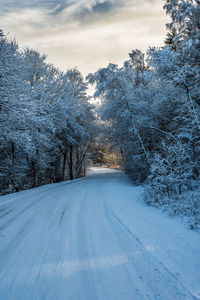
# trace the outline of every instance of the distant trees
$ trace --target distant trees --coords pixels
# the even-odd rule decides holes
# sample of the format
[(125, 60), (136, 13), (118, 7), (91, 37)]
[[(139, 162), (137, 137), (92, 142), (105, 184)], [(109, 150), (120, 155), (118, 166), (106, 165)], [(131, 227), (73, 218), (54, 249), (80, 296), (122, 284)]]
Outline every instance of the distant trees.
[(65, 73), (61, 72), (51, 65), (46, 63), (46, 56), (28, 48), (23, 51), (19, 50), (17, 42), (8, 40), (1, 30), (0, 35), (0, 126), (1, 130), (0, 135), (0, 192), (5, 193), (39, 185), (46, 183), (76, 178), (82, 176), (85, 172), (88, 150), (93, 139), (94, 131), (94, 127), (93, 123), (94, 119), (93, 108), (86, 93), (87, 89), (87, 85), (80, 73), (77, 69), (70, 70)]
[[(167, 26), (169, 31), (163, 48), (152, 48), (147, 51), (145, 62), (144, 54), (136, 50), (129, 54), (130, 59), (121, 68), (116, 65), (111, 64), (106, 68), (101, 69), (95, 73), (88, 76), (90, 82), (96, 84), (96, 96), (102, 99), (101, 116), (108, 128), (112, 145), (121, 151), (125, 170), (136, 183), (146, 182), (152, 195), (151, 203), (165, 200), (167, 204), (171, 198), (170, 206), (176, 207), (175, 203), (180, 203), (183, 192), (196, 188), (200, 178), (200, 4), (199, 0), (178, 1), (166, 0), (164, 8), (171, 18), (171, 22)], [(190, 201), (187, 199), (182, 206), (186, 207)], [(192, 196), (193, 201), (197, 198)], [(200, 202), (198, 208), (200, 212)]]
[[(140, 129), (146, 122), (147, 114), (144, 112), (148, 110), (147, 93), (149, 93), (147, 88), (149, 81), (149, 72), (145, 69), (144, 60), (144, 56), (138, 49), (130, 54), (130, 60), (124, 63), (124, 67), (120, 68), (116, 65), (111, 64), (106, 68), (100, 70), (95, 73), (88, 76), (89, 83), (95, 83), (96, 81), (97, 91), (94, 97), (101, 97), (102, 101), (101, 116), (107, 123), (107, 126), (110, 133), (110, 138), (113, 145), (120, 150), (123, 158), (123, 163), (126, 171), (136, 180), (144, 180), (148, 172), (148, 165), (149, 161), (147, 148), (148, 148), (145, 132)], [(131, 167), (134, 163), (134, 169)]]

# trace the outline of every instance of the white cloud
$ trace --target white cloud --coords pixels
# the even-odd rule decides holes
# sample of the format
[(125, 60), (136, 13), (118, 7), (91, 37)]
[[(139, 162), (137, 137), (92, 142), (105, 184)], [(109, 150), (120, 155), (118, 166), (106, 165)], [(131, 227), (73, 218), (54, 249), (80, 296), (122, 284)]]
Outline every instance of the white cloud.
[[(62, 69), (66, 69), (73, 66), (78, 66), (79, 69), (85, 73), (92, 72), (110, 62), (117, 63), (121, 63), (127, 59), (128, 54), (132, 49), (137, 48), (144, 50), (150, 46), (156, 45), (161, 45), (165, 35), (165, 27), (166, 19), (164, 11), (162, 9), (162, 2), (158, 0), (147, 1), (143, 0), (137, 4), (132, 1), (119, 1), (115, 1), (115, 5), (108, 11), (104, 13), (103, 8), (94, 9), (95, 5), (106, 1), (101, 0), (75, 1), (72, 0), (65, 2), (65, 8), (57, 14), (51, 13), (54, 11), (50, 5), (45, 7), (25, 8), (20, 8), (20, 14), (17, 8), (5, 13), (1, 16), (1, 25), (5, 32), (9, 31), (11, 35), (16, 37), (20, 44), (29, 46), (49, 55), (48, 60)], [(56, 9), (65, 1), (54, 1), (57, 5)], [(86, 13), (85, 9), (92, 14)], [(102, 11), (97, 13), (98, 9)]]

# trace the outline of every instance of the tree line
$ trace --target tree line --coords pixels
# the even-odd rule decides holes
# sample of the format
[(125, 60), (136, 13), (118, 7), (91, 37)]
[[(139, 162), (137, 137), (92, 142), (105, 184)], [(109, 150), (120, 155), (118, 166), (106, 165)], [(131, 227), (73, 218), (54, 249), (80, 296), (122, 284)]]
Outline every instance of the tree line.
[(94, 108), (90, 102), (90, 98), (87, 94), (87, 84), (81, 74), (76, 68), (63, 72), (46, 62), (46, 56), (41, 54), (37, 51), (28, 48), (21, 50), (15, 40), (10, 40), (4, 36), (2, 29), (0, 32), (0, 193), (3, 194), (37, 186), (48, 183), (77, 178), (84, 175), (87, 163), (87, 154), (95, 133), (94, 120)]
[(166, 0), (164, 8), (171, 21), (167, 25), (168, 31), (164, 46), (160, 48), (149, 48), (145, 54), (137, 49), (132, 51), (129, 55), (129, 60), (124, 62), (122, 68), (115, 64), (110, 64), (87, 77), (90, 82), (96, 86), (95, 97), (101, 98), (101, 105), (98, 112), (106, 126), (111, 145), (121, 152), (123, 167), (136, 184), (146, 184), (146, 201), (150, 204), (163, 206), (174, 214), (178, 213), (190, 218), (190, 224), (192, 228), (200, 228), (200, 193), (196, 191), (199, 186), (200, 172), (200, 0)]

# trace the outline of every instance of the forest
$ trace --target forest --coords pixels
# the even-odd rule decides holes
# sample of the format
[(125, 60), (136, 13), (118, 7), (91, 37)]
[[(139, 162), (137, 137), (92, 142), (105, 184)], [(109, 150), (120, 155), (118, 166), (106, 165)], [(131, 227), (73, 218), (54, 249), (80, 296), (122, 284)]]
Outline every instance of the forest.
[[(200, 192), (199, 188), (200, 176), (200, 0), (165, 0), (164, 9), (171, 19), (167, 26), (167, 34), (162, 48), (150, 48), (144, 53), (137, 49), (130, 52), (128, 60), (121, 66), (112, 63), (85, 78), (76, 68), (63, 72), (46, 62), (47, 56), (29, 48), (21, 49), (16, 41), (8, 38), (1, 29), (0, 34), (0, 194), (5, 194), (65, 180), (70, 180), (84, 176), (90, 164), (107, 164), (107, 159), (103, 152), (113, 152), (119, 166), (129, 175), (134, 184), (143, 186), (145, 191), (145, 200), (147, 204), (161, 207), (173, 215), (180, 214), (188, 222), (191, 229), (200, 229)], [(87, 92), (89, 85), (95, 86), (94, 98), (98, 100), (96, 106)]]

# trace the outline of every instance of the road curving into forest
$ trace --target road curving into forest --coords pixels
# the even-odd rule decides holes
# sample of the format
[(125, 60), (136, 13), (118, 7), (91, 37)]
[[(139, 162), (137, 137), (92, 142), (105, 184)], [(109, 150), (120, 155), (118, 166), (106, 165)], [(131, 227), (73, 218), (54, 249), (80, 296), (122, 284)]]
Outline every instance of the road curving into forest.
[(199, 260), (200, 246), (199, 234), (188, 230), (179, 219), (168, 217), (158, 210), (144, 205), (142, 198), (142, 188), (133, 186), (123, 173), (106, 169), (94, 169), (88, 177), (78, 180), (50, 185), (6, 196), (0, 197), (0, 299), (5, 300), (96, 300), (115, 300), (160, 299), (167, 300), (196, 299), (200, 298), (200, 264)]

